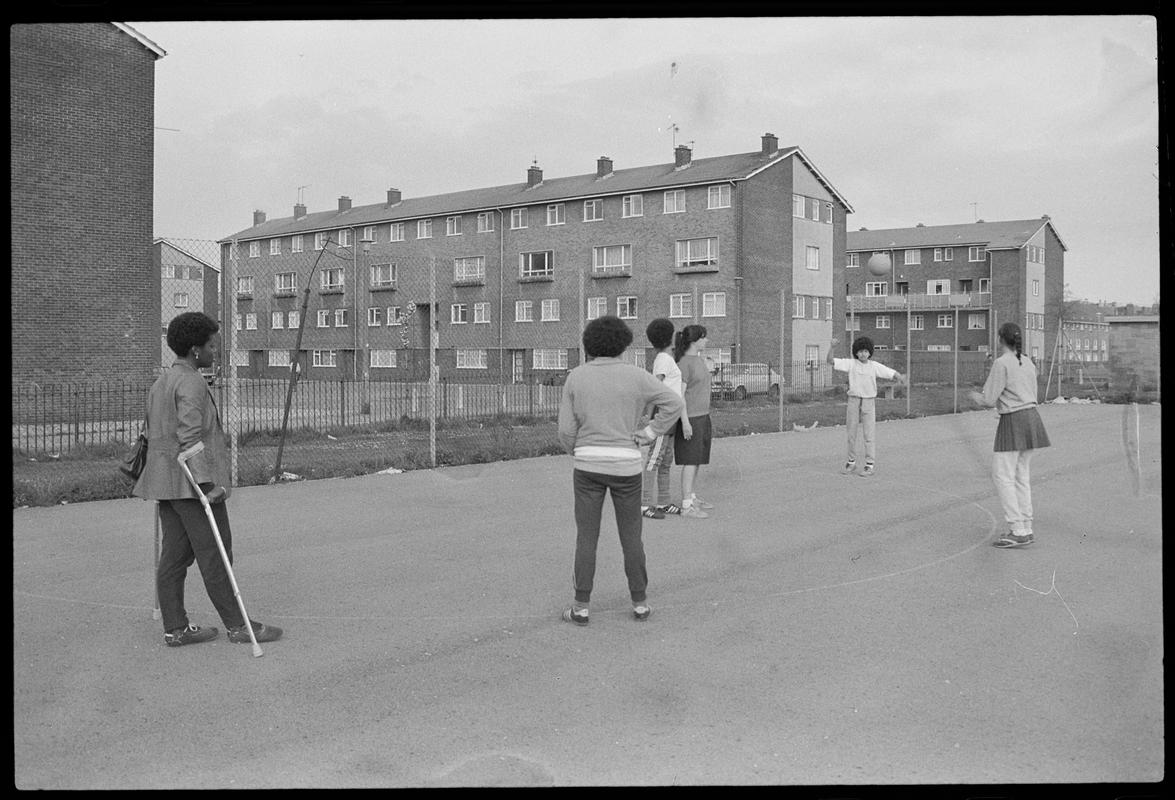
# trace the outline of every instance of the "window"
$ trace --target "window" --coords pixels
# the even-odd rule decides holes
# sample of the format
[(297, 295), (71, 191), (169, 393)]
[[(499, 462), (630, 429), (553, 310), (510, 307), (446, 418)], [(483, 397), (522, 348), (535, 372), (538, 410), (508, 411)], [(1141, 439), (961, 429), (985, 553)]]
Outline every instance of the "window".
[(269, 255), (280, 255), (281, 253), (280, 239), (276, 238), (269, 239)]
[(953, 328), (953, 315), (949, 314), (937, 314), (937, 328)]
[(627, 195), (622, 198), (622, 218), (643, 216), (643, 195), (635, 194), (637, 195)]
[(317, 327), (322, 328), (330, 327), (330, 311), (326, 309), (321, 309), (317, 311)]
[(805, 209), (806, 205), (804, 196), (799, 195), (793, 195), (793, 217), (803, 218), (805, 215)]
[(175, 293), (173, 299), (175, 308), (184, 308), (188, 307), (189, 301), (189, 295), (185, 292), (180, 293)]
[(672, 190), (664, 192), (664, 214), (685, 212), (685, 194), (684, 190)]
[(402, 311), (400, 306), (389, 306), (386, 310), (386, 325), (390, 326), (403, 324), (403, 318)]
[(487, 351), (484, 349), (456, 349), (456, 368), (461, 369), (487, 369)]
[(323, 250), (329, 238), (328, 232), (318, 232), (315, 234), (314, 247), (315, 250)]
[(561, 225), (565, 223), (565, 204), (559, 203), (546, 206), (546, 223), (548, 226), (553, 225)]
[(371, 362), (370, 366), (373, 368), (395, 368), (397, 365), (397, 351), (388, 349), (373, 349), (371, 352)]
[(924, 330), (924, 314), (912, 314), (910, 320), (910, 330)]
[(245, 313), (245, 330), (257, 330), (256, 313)]
[(1032, 292), (1033, 296), (1039, 296), (1040, 284), (1039, 280), (1034, 279), (1031, 283)]
[(527, 227), (527, 208), (516, 208), (511, 210), (511, 221), (510, 225), (511, 229), (522, 229)]
[(632, 262), (631, 257), (631, 244), (593, 247), (593, 272), (597, 274), (620, 273), (627, 273), (631, 271)]
[(341, 266), (337, 268), (323, 269), (320, 273), (320, 287), (322, 291), (333, 292), (342, 291), (344, 284), (344, 270)]
[(337, 351), (333, 350), (312, 350), (312, 366), (317, 367), (335, 367), (337, 359)]
[(293, 272), (284, 272), (275, 274), (275, 293), (279, 295), (286, 296), (296, 294), (297, 290), (297, 274)]
[(944, 261), (953, 261), (953, 247), (945, 247), (944, 250)]
[(598, 199), (584, 201), (583, 207), (583, 222), (598, 221), (603, 219), (602, 206), (602, 200)]
[(897, 281), (894, 285), (896, 295), (904, 297), (909, 296), (909, 283), (904, 281)]
[(820, 249), (816, 246), (806, 245), (806, 268), (810, 270), (818, 270), (820, 267)]
[(637, 296), (623, 296), (617, 298), (617, 316), (622, 319), (633, 319), (637, 318)]
[(541, 301), (541, 321), (558, 321), (560, 312), (560, 301), (557, 299), (545, 299)]
[(802, 295), (793, 295), (793, 318), (801, 319), (806, 317), (806, 297)]
[(982, 313), (968, 313), (968, 330), (982, 330), (986, 329), (986, 314)]
[(285, 317), (283, 311), (273, 311), (271, 314), (271, 329), (278, 330), (283, 328)]
[(696, 239), (680, 240), (676, 241), (676, 263), (678, 267), (718, 266), (718, 237), (713, 237)]
[(693, 299), (692, 294), (686, 293), (670, 294), (670, 307), (669, 316), (677, 318), (692, 318), (693, 314)]
[(553, 251), (539, 251), (520, 254), (520, 278), (553, 277)]
[(284, 367), (288, 368), (291, 364), (289, 351), (285, 350), (268, 350), (268, 365), (271, 367)]
[(515, 304), (515, 322), (529, 322), (533, 321), (533, 301), (527, 300), (518, 300)]
[(640, 347), (628, 348), (625, 352), (631, 360), (631, 363), (643, 369), (647, 368), (646, 364), (647, 360), (646, 353), (646, 348)]
[(875, 329), (890, 329), (892, 326), (892, 319), (890, 315), (886, 314), (878, 314), (875, 319)]
[(860, 268), (860, 253), (847, 253), (847, 262), (846, 266), (852, 268)]
[(593, 297), (587, 299), (587, 319), (594, 319), (603, 316), (607, 313), (607, 299), (603, 297)]
[(933, 248), (933, 262), (941, 262), (943, 259), (943, 248)]
[(708, 187), (707, 204), (707, 209), (728, 208), (731, 204), (730, 185), (722, 184)]
[(295, 310), (292, 310), (287, 313), (287, 323), (286, 327), (289, 329), (297, 329), (300, 324), (300, 318), (299, 311)]
[(708, 348), (704, 351), (703, 356), (706, 361), (717, 365), (728, 364), (732, 364), (732, 349), (728, 347), (724, 348), (720, 347), (718, 348)]
[(377, 289), (396, 288), (398, 279), (398, 271), (396, 265), (390, 264), (373, 264), (370, 268), (370, 281), (372, 289)]
[(921, 251), (917, 249), (906, 249), (904, 252), (904, 265), (916, 265), (921, 263), (920, 259)]
[(341, 247), (348, 247), (351, 243), (351, 230), (347, 228), (342, 228), (337, 231), (338, 235), (338, 242)]
[(831, 225), (833, 221), (833, 206), (831, 202), (825, 202), (825, 217), (823, 221)]
[(981, 246), (971, 246), (968, 250), (968, 262), (980, 262), (985, 260), (986, 252), (985, 247)]
[(810, 204), (811, 219), (814, 221), (820, 221), (820, 201), (815, 199), (811, 199)]
[(477, 302), (473, 304), (473, 322), (476, 324), (486, 324), (490, 323), (490, 302)]
[(464, 324), (468, 322), (468, 304), (451, 304), (451, 324)]
[(251, 241), (249, 244), (249, 249), (248, 253), (250, 258), (257, 257), (260, 255), (260, 241)]
[(454, 259), (454, 280), (459, 282), (462, 281), (475, 281), (484, 282), (485, 278), (485, 261), (484, 256), (477, 256), (475, 257), (466, 257)]
[(931, 280), (927, 281), (927, 288), (926, 293), (929, 295), (942, 295), (950, 293), (950, 279), (943, 280)]
[(973, 281), (970, 279), (961, 279), (959, 282), (959, 292), (964, 294), (968, 294), (972, 292), (973, 285)]
[(535, 369), (567, 369), (567, 351), (562, 349), (534, 349), (532, 356), (532, 367)]
[(367, 324), (369, 327), (380, 326), (382, 323), (382, 313), (383, 309), (380, 307), (369, 307), (367, 310)]
[(334, 316), (334, 327), (349, 327), (348, 313), (348, 309), (344, 308), (339, 308), (334, 310), (333, 314)]
[(726, 316), (726, 292), (710, 292), (702, 294), (702, 317), (722, 317)]
[(461, 226), (461, 216), (451, 216), (446, 218), (446, 235), (449, 236), (461, 235), (462, 231)]
[(291, 237), (291, 253), (299, 253), (303, 252), (303, 236), (300, 234)]
[(865, 282), (865, 297), (878, 296), (887, 296), (889, 287), (888, 283), (884, 282)]
[(421, 239), (432, 238), (432, 219), (417, 220), (417, 229), (416, 238)]
[(374, 242), (375, 238), (375, 226), (365, 226), (363, 230), (362, 238), (367, 241)]
[(991, 285), (990, 278), (978, 278), (978, 289), (979, 293), (990, 293), (991, 289)]
[(851, 331), (855, 332), (861, 330), (861, 321), (860, 316), (853, 316), (846, 320), (846, 331)]
[(494, 232), (494, 218), (492, 212), (483, 212), (478, 214), (477, 221), (477, 230), (479, 233), (490, 232)]
[(404, 223), (391, 223), (389, 234), (389, 242), (400, 242), (405, 240), (405, 228)]

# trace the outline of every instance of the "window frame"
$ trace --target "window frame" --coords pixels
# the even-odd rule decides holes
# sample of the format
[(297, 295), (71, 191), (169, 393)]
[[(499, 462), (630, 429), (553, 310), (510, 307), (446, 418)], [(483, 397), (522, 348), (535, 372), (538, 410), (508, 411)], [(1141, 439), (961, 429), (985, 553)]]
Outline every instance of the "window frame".
[[(534, 322), (533, 307), (533, 300), (525, 299), (517, 299), (515, 302), (515, 322)], [(525, 311), (525, 314), (519, 313)]]
[[(603, 203), (602, 199), (597, 198), (583, 201), (583, 213), (582, 222), (595, 222), (603, 220)], [(589, 208), (593, 209), (593, 213), (589, 216)]]
[(586, 306), (585, 315), (588, 320), (594, 319), (607, 315), (608, 305), (606, 297), (596, 296), (598, 297), (590, 297), (586, 298)]
[[(685, 204), (685, 189), (675, 189), (673, 190), (664, 190), (663, 195), (663, 214), (668, 214), (683, 213), (686, 211)], [(671, 195), (673, 199), (672, 208), (670, 208), (670, 199)]]
[[(715, 184), (707, 187), (707, 210), (722, 209), (731, 207), (731, 188), (730, 184)], [(715, 202), (715, 194), (717, 191), (717, 202)]]
[[(628, 243), (593, 246), (592, 251), (592, 274), (600, 275), (615, 274), (624, 274), (631, 273), (632, 267), (632, 245)], [(617, 248), (621, 249), (622, 262), (615, 264), (607, 263), (607, 251)], [(601, 253), (605, 258), (601, 264)]]
[(528, 226), (528, 216), (526, 207), (520, 207), (511, 209), (510, 216), (510, 230), (517, 230), (526, 229)]
[(446, 236), (458, 236), (462, 235), (462, 219), (461, 215), (446, 216)]
[(432, 227), (432, 218), (417, 220), (416, 240), (429, 239), (433, 238)]
[[(719, 318), (726, 317), (726, 291), (714, 291), (712, 292), (703, 292), (701, 296), (702, 306), (700, 315), (704, 318)], [(707, 312), (707, 299), (711, 304), (711, 311)]]
[(561, 304), (559, 298), (543, 298), (540, 303), (540, 322), (556, 322), (560, 321)]
[[(554, 278), (554, 267), (553, 250), (519, 252), (519, 279)], [(534, 256), (543, 255), (547, 263), (546, 267), (539, 271), (533, 266)]]
[(637, 193), (622, 196), (622, 218), (643, 217), (643, 194)]
[[(689, 269), (699, 267), (712, 267), (716, 269), (720, 267), (719, 252), (719, 237), (714, 235), (709, 237), (698, 237), (686, 239), (679, 239), (675, 241), (675, 266), (679, 269)], [(691, 245), (698, 242), (707, 242), (707, 253), (704, 259), (700, 256), (694, 257), (690, 256)], [(685, 248), (685, 257), (681, 256), (683, 244)], [(712, 248), (708, 243), (713, 242)]]
[[(616, 316), (621, 319), (638, 319), (638, 295), (623, 295), (616, 298)], [(623, 302), (624, 312), (621, 314)]]
[(469, 320), (469, 305), (466, 303), (451, 303), (450, 325), (459, 325), (468, 324)]
[(566, 214), (565, 203), (546, 204), (546, 225), (551, 226), (564, 225), (566, 222)]

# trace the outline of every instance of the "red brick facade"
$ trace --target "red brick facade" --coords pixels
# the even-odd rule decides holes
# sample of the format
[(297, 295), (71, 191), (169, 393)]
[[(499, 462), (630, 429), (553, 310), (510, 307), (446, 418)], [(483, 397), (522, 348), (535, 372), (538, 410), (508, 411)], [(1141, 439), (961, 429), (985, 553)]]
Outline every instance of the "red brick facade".
[(159, 358), (160, 277), (152, 258), (154, 52), (114, 24), (18, 24), (10, 27), (11, 240), (12, 382), (134, 378), (151, 375)]

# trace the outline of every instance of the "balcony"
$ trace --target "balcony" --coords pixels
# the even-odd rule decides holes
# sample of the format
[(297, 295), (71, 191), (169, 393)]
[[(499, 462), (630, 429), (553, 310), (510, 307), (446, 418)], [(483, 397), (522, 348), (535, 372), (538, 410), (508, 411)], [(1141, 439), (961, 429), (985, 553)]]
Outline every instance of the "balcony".
[(886, 312), (910, 310), (914, 311), (958, 308), (987, 309), (991, 307), (991, 294), (987, 292), (977, 293), (884, 295), (880, 296), (869, 296), (858, 294), (848, 295), (848, 310), (855, 312), (870, 312), (877, 311)]

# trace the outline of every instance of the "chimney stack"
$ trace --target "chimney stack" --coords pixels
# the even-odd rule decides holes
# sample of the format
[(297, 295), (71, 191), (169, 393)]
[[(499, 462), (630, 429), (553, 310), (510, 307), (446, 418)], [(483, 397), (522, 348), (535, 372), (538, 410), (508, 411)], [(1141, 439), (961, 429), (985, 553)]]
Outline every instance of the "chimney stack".
[(387, 206), (393, 206), (401, 202), (401, 192), (399, 189), (391, 188), (387, 190)]
[(305, 205), (301, 203), (296, 203), (294, 207), (294, 216), (295, 220), (306, 216), (307, 210)]
[(690, 166), (692, 150), (686, 145), (677, 145), (675, 148), (675, 169), (680, 169)]
[(613, 164), (612, 159), (606, 156), (600, 156), (597, 161), (597, 178), (602, 178), (612, 173), (613, 169)]
[(767, 156), (773, 155), (778, 149), (778, 138), (772, 133), (765, 133), (762, 137), (762, 155)]
[(257, 226), (263, 224), (266, 220), (266, 212), (259, 210), (255, 210), (253, 213), (253, 226)]
[(351, 198), (344, 196), (340, 196), (338, 203), (338, 208), (339, 212), (347, 211), (351, 209)]
[(534, 187), (542, 183), (542, 170), (538, 165), (533, 165), (528, 168), (527, 175), (527, 184), (528, 188)]

